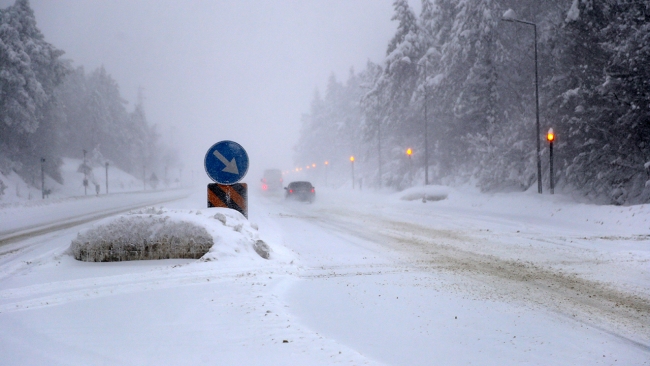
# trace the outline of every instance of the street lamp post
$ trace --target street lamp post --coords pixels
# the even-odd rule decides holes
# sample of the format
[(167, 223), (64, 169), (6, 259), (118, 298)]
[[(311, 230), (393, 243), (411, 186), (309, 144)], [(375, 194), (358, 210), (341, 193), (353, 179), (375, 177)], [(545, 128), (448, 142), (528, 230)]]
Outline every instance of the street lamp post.
[(110, 193), (109, 192), (108, 175), (108, 171), (109, 163), (107, 162), (105, 163), (106, 173), (106, 194)]
[(411, 178), (411, 185), (413, 181), (413, 174), (412, 155), (412, 149), (410, 148), (409, 147), (406, 151), (406, 153), (408, 157), (409, 163), (409, 167)]
[(329, 162), (327, 161), (324, 162), (325, 168), (324, 167), (325, 173), (325, 185), (327, 188), (327, 173)]
[(351, 164), (351, 168), (352, 186), (353, 190), (355, 189), (355, 185), (354, 170), (354, 163), (355, 159), (354, 156), (351, 156), (350, 158)]
[(553, 144), (555, 139), (554, 132), (552, 128), (550, 128), (547, 134), (547, 139), (549, 143), (550, 161), (550, 193), (554, 195), (554, 185), (553, 164)]
[(41, 158), (41, 169), (42, 187), (42, 199), (45, 199), (45, 193), (44, 176), (44, 168), (45, 158)]
[(537, 36), (536, 23), (520, 20), (516, 18), (516, 14), (512, 9), (508, 9), (504, 14), (501, 20), (504, 21), (520, 23), (533, 26), (534, 32), (534, 49), (535, 71), (535, 89), (536, 111), (536, 129), (537, 151), (537, 167), (538, 189), (538, 193), (542, 194), (542, 185), (541, 162), (541, 152), (539, 108), (538, 76)]

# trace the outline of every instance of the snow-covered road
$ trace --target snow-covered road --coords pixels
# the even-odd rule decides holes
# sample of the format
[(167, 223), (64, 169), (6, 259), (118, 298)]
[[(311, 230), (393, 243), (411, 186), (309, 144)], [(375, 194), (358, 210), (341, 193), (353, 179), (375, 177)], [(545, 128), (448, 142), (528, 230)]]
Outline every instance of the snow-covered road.
[(25, 203), (17, 203), (0, 206), (0, 246), (18, 239), (78, 225), (122, 212), (141, 207), (159, 204), (187, 197), (191, 192), (187, 190), (177, 189), (179, 190), (132, 192), (93, 196), (82, 196), (59, 199), (29, 201)]
[[(553, 364), (591, 364), (602, 360), (583, 361), (601, 352), (611, 335), (619, 342), (647, 351), (650, 337), (650, 264), (648, 254), (648, 211), (643, 207), (619, 209), (541, 201), (537, 196), (511, 198), (525, 202), (510, 202), (507, 195), (493, 198), (476, 195), (466, 201), (417, 203), (392, 201), (384, 202), (371, 194), (356, 196), (338, 192), (323, 199), (314, 207), (303, 205), (282, 206), (275, 214), (285, 222), (281, 231), (294, 233), (284, 243), (298, 252), (308, 268), (301, 277), (309, 279), (294, 292), (294, 299), (310, 299), (303, 312), (306, 322), (312, 322), (363, 349), (374, 350), (394, 364), (429, 364), (430, 359), (458, 360), (458, 364), (485, 363), (485, 353), (498, 364), (523, 363), (545, 364), (544, 358), (563, 354)], [(503, 333), (519, 335), (518, 346), (505, 347)], [(464, 312), (464, 327), (477, 327), (458, 332), (458, 312)], [(608, 334), (599, 342), (594, 342), (594, 333)], [(521, 214), (527, 207), (534, 207), (535, 212)], [(401, 332), (392, 330), (394, 324), (401, 324)], [(424, 315), (429, 318), (425, 326), (419, 321)], [(449, 337), (455, 338), (454, 347), (449, 347)], [(648, 354), (638, 360), (649, 361)], [(558, 215), (563, 209), (570, 212)]]
[[(259, 227), (259, 234), (273, 249), (270, 261), (243, 252), (215, 261), (174, 260), (109, 263), (81, 263), (63, 253), (84, 224), (11, 243), (0, 256), (0, 364), (116, 364), (327, 365), (331, 364), (454, 365), (474, 364), (483, 365), (524, 364), (583, 365), (606, 364), (641, 365), (650, 363), (650, 208), (645, 206), (617, 207), (576, 204), (564, 198), (530, 194), (490, 195), (450, 191), (448, 200), (429, 202), (400, 200), (400, 195), (319, 190), (316, 204), (287, 203), (279, 196), (262, 196), (250, 191), (250, 221)], [(206, 210), (203, 190), (189, 198), (164, 204), (171, 209)]]

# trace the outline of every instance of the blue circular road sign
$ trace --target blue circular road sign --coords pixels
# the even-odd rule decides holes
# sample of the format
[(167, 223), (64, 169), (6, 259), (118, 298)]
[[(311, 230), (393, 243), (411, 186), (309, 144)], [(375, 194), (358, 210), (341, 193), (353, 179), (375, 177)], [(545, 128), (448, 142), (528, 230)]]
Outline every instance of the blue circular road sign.
[(225, 185), (231, 185), (240, 181), (246, 174), (249, 167), (249, 159), (247, 153), (241, 145), (232, 141), (225, 140), (216, 143), (207, 151), (204, 162), (205, 170), (208, 175), (214, 182)]

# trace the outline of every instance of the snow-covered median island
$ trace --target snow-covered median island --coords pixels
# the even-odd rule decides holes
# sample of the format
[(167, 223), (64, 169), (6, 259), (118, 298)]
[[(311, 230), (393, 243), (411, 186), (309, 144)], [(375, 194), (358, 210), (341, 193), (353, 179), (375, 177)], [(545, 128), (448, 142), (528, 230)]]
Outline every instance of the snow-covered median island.
[(247, 256), (270, 259), (271, 248), (260, 238), (255, 225), (249, 223), (247, 219), (237, 211), (223, 208), (211, 208), (200, 210), (173, 210), (162, 208), (152, 208), (134, 211), (105, 219), (78, 234), (71, 244), (68, 252), (78, 260), (94, 262), (183, 258), (199, 259), (209, 261), (235, 256)]

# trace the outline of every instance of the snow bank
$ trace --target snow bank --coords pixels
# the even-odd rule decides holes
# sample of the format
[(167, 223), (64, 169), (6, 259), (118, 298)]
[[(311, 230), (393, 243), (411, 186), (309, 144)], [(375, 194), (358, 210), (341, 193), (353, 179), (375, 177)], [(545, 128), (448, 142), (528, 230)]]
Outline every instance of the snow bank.
[(411, 201), (417, 200), (426, 201), (438, 201), (443, 200), (448, 198), (449, 191), (449, 187), (441, 186), (429, 185), (427, 186), (419, 186), (410, 188), (398, 193), (398, 197), (402, 200)]
[(161, 207), (135, 211), (103, 220), (79, 234), (71, 243), (69, 253), (78, 260), (96, 262), (182, 258), (201, 259), (205, 262), (233, 256), (251, 256), (259, 258), (269, 259), (271, 251), (268, 245), (260, 239), (255, 226), (251, 225), (245, 217), (236, 211), (223, 208), (211, 208), (199, 211), (185, 210), (169, 210)]

